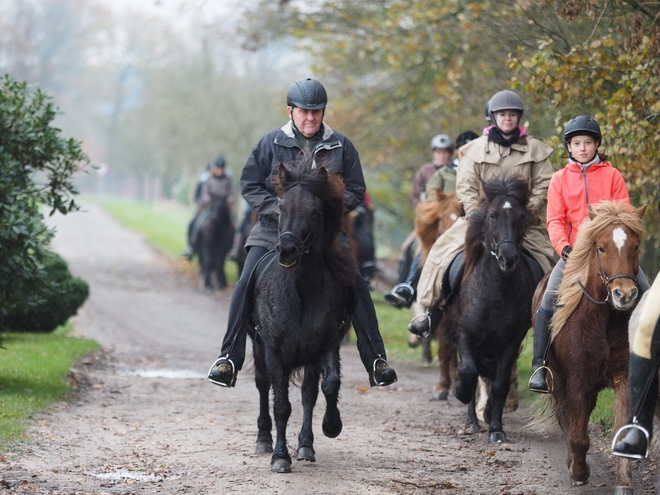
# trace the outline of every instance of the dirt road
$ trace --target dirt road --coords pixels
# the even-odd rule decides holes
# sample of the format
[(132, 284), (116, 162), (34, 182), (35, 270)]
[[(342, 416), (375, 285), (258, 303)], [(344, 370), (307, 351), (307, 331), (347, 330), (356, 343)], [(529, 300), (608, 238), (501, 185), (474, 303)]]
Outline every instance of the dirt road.
[[(394, 362), (400, 382), (383, 389), (370, 388), (353, 343), (342, 348), (343, 379), (340, 406), (345, 429), (337, 439), (326, 439), (319, 429), (323, 400), (317, 408), (316, 463), (294, 462), (292, 474), (273, 474), (269, 468), (270, 457), (254, 454), (258, 397), (250, 372), (241, 372), (235, 389), (222, 389), (205, 381), (205, 373), (218, 352), (230, 294), (202, 294), (180, 268), (152, 250), (140, 237), (122, 228), (97, 207), (89, 206), (86, 212), (55, 218), (58, 233), (53, 247), (68, 260), (73, 273), (89, 281), (92, 295), (74, 321), (79, 334), (99, 340), (104, 351), (81, 362), (75, 372), (81, 389), (72, 402), (60, 404), (36, 418), (26, 444), (16, 446), (16, 451), (0, 458), (0, 492), (52, 494), (313, 494), (317, 495), (374, 494), (596, 494), (611, 493), (613, 461), (606, 438), (593, 438), (589, 458), (593, 472), (589, 486), (571, 489), (566, 469), (564, 444), (557, 434), (546, 437), (523, 430), (526, 410), (504, 415), (509, 444), (488, 445), (486, 432), (473, 436), (463, 435), (465, 407), (452, 397), (448, 402), (429, 401), (437, 369)], [(638, 463), (635, 469), (636, 493), (652, 493), (651, 463)], [(287, 438), (293, 450), (301, 422), (298, 390), (291, 391), (294, 410)]]

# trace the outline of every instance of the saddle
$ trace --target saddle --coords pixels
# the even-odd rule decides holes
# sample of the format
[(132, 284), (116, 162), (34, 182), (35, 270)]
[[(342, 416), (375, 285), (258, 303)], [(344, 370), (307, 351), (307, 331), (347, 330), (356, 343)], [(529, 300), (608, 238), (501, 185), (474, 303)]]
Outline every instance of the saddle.
[[(463, 251), (456, 255), (443, 275), (442, 284), (442, 290), (444, 294), (448, 294), (447, 298), (452, 295), (458, 293), (463, 275), (465, 266), (465, 255)], [(541, 266), (535, 258), (524, 249), (522, 255), (529, 269), (535, 286), (540, 282), (544, 275)]]
[(254, 304), (255, 296), (254, 290), (257, 283), (265, 271), (272, 263), (275, 257), (275, 249), (271, 249), (263, 255), (255, 265), (249, 276), (245, 296), (248, 307), (250, 307)]

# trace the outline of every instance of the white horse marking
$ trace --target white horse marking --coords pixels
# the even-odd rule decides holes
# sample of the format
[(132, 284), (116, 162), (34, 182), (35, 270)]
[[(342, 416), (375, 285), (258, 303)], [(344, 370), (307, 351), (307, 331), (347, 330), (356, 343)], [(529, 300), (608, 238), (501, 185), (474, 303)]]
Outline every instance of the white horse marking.
[(627, 236), (623, 228), (619, 227), (613, 230), (613, 240), (615, 244), (619, 250), (620, 253), (622, 251), (621, 250), (625, 244), (627, 239)]
[(507, 201), (503, 204), (502, 208), (505, 209), (511, 209), (512, 207), (511, 203), (508, 201)]
[(454, 213), (450, 214), (450, 217), (452, 221), (456, 221), (458, 218), (459, 217), (455, 214)]

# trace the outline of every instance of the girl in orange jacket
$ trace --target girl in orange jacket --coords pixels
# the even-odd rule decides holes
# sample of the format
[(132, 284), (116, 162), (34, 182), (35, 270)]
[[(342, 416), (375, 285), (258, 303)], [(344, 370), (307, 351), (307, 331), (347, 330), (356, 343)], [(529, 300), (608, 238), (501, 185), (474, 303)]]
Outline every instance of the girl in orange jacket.
[[(529, 390), (541, 393), (549, 393), (553, 390), (547, 384), (545, 363), (549, 349), (550, 335), (549, 328), (556, 292), (563, 277), (565, 261), (568, 257), (580, 226), (588, 215), (587, 205), (609, 200), (630, 203), (629, 193), (621, 173), (606, 161), (607, 155), (598, 153), (598, 148), (601, 142), (601, 132), (598, 123), (590, 117), (578, 116), (565, 125), (564, 142), (569, 155), (569, 161), (566, 167), (553, 174), (548, 190), (547, 219), (546, 226), (555, 251), (561, 256), (552, 271), (535, 320), (532, 371), (528, 386)], [(650, 286), (640, 267), (638, 278), (640, 292), (645, 292)]]

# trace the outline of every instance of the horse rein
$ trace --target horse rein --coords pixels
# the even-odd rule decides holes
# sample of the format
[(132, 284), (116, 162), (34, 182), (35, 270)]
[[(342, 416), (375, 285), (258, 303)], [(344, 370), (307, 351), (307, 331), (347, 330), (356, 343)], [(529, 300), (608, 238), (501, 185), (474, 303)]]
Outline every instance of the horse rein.
[(614, 275), (612, 277), (608, 277), (605, 271), (602, 266), (599, 254), (598, 247), (593, 247), (596, 251), (596, 257), (598, 262), (599, 268), (599, 276), (603, 284), (606, 286), (607, 294), (606, 298), (602, 301), (597, 300), (589, 294), (587, 290), (580, 280), (578, 283), (583, 292), (589, 300), (596, 304), (603, 305), (609, 301), (611, 293), (609, 285), (613, 280), (620, 278), (628, 278), (632, 280), (637, 284), (638, 277), (623, 273)]

